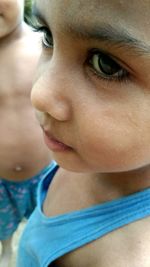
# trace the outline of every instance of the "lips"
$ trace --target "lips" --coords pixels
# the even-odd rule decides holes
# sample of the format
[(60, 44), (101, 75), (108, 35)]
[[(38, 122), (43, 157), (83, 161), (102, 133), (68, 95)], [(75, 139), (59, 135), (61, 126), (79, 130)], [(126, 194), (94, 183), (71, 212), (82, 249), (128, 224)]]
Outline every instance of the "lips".
[(63, 143), (57, 139), (47, 131), (43, 130), (44, 138), (44, 140), (49, 149), (55, 152), (63, 152), (72, 150), (72, 148)]

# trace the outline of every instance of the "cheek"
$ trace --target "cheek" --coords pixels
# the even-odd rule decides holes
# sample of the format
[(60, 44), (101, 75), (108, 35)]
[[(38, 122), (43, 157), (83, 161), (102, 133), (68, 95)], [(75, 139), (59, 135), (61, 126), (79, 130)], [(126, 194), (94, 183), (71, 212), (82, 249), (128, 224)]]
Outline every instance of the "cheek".
[(6, 21), (4, 17), (2, 19), (0, 16), (0, 38), (4, 37), (12, 31), (12, 29), (13, 29), (11, 24)]
[(11, 4), (9, 0), (1, 0), (0, 3), (0, 12), (5, 13), (3, 12), (7, 12), (8, 8), (10, 8)]
[[(108, 171), (108, 167), (112, 171), (122, 171), (124, 167), (126, 169), (131, 169), (138, 166), (138, 164), (144, 164), (145, 159), (150, 158), (150, 150), (147, 145), (148, 139), (150, 143), (150, 138), (147, 133), (148, 131), (148, 127), (145, 122), (143, 125), (143, 129), (141, 131), (141, 121), (137, 114), (127, 111), (118, 107), (117, 109), (111, 109), (106, 111), (102, 110), (96, 110), (88, 113), (81, 122), (80, 135), (78, 147), (79, 147), (80, 153), (85, 160), (87, 162), (93, 166), (97, 166), (100, 167), (100, 171)], [(130, 112), (132, 115), (131, 117)]]

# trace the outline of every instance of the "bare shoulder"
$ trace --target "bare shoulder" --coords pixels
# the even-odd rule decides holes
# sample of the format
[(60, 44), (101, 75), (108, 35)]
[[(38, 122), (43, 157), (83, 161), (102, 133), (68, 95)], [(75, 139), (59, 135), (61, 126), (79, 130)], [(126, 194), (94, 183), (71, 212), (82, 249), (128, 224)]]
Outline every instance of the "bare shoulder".
[(135, 222), (112, 232), (104, 236), (99, 239), (84, 246), (72, 252), (67, 254), (59, 259), (57, 262), (58, 266), (67, 266), (74, 267), (78, 266), (83, 267), (92, 267), (90, 266), (99, 267), (149, 267), (150, 265), (150, 252), (149, 254), (150, 248), (150, 218), (148, 218)]
[[(94, 241), (63, 256), (56, 262), (56, 266), (67, 266), (74, 267), (78, 266), (83, 267), (122, 267), (150, 267), (150, 257), (149, 253), (150, 249), (150, 217), (139, 220), (113, 231)], [(86, 186), (86, 179), (90, 179), (83, 174), (74, 173), (61, 169), (59, 169), (55, 176), (52, 184), (49, 189), (46, 200), (44, 204), (44, 211), (47, 216), (53, 216), (83, 208), (92, 204), (95, 194), (93, 196), (90, 191), (93, 191), (92, 185), (88, 182)], [(88, 197), (90, 193), (92, 197)]]
[(97, 266), (106, 267), (112, 267), (110, 266), (119, 267), (150, 267), (150, 253), (149, 255), (150, 248), (150, 217), (134, 222), (116, 230), (99, 239), (95, 243), (91, 244), (95, 252), (98, 257), (98, 261), (101, 261), (102, 264)]

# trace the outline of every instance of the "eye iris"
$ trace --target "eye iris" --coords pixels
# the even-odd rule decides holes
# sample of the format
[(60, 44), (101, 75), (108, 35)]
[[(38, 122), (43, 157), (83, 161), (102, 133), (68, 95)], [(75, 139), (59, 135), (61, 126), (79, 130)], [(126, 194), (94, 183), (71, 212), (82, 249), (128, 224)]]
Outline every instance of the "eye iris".
[(100, 55), (99, 57), (99, 61), (98, 63), (101, 70), (104, 74), (109, 75), (113, 75), (117, 74), (120, 70), (121, 69), (119, 65), (112, 59), (109, 56), (105, 55)]

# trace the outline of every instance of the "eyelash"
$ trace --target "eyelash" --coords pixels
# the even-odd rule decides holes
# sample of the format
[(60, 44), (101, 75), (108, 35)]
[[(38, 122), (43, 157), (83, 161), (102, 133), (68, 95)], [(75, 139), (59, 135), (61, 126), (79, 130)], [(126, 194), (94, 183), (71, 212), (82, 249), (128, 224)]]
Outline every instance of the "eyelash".
[(47, 45), (45, 44), (47, 43), (42, 40), (45, 38), (41, 37), (41, 41), (43, 48), (47, 49), (49, 48), (53, 48), (53, 40), (51, 32), (49, 31), (47, 27), (38, 22), (36, 18), (31, 18), (29, 22), (28, 20), (28, 23), (33, 30), (34, 32), (38, 32), (43, 34), (44, 35), (45, 33), (45, 37), (47, 35), (48, 37), (48, 34), (51, 39), (51, 45)]
[[(130, 76), (128, 71), (117, 62), (117, 60), (107, 53), (95, 48), (88, 50), (88, 54), (87, 58), (86, 63), (91, 70), (93, 75), (97, 77), (96, 78), (100, 79), (106, 82), (115, 82), (124, 83), (129, 81)], [(115, 66), (119, 68), (118, 72), (115, 73), (115, 75), (108, 75), (101, 72), (103, 71), (98, 72), (94, 67), (92, 62), (95, 56), (102, 56), (108, 59), (113, 62)], [(51, 38), (51, 43), (47, 45), (46, 46), (46, 42), (44, 42), (44, 37), (41, 38), (43, 48), (46, 49), (52, 49), (53, 47), (53, 38), (51, 33), (47, 27), (42, 25), (36, 20), (35, 21), (31, 19), (29, 23), (35, 32), (41, 32), (43, 35), (48, 36)], [(118, 73), (120, 72), (121, 74)]]
[[(49, 31), (46, 27), (42, 26), (43, 27), (39, 27), (36, 31), (36, 32), (40, 32), (44, 35), (43, 36), (41, 39), (42, 45), (45, 49), (52, 48), (53, 48), (53, 39)], [(45, 40), (47, 39), (43, 37), (45, 36), (48, 36), (48, 34), (51, 39), (51, 45), (47, 45), (45, 44), (49, 42)]]

